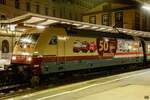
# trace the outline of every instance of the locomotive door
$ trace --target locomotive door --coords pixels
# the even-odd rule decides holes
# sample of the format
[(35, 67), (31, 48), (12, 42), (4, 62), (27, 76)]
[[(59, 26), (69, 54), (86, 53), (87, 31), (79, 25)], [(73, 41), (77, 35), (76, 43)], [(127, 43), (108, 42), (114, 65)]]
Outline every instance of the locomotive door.
[(58, 70), (60, 70), (60, 71), (64, 69), (66, 58), (66, 50), (65, 52), (66, 46), (66, 41), (65, 37), (61, 37), (63, 36), (59, 37), (58, 36), (57, 50), (57, 60)]

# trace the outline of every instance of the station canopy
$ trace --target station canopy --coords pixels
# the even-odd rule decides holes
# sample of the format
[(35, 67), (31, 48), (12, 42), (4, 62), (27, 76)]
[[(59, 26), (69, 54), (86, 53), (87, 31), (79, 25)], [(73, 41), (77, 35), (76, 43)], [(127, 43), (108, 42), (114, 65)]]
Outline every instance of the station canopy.
[(6, 20), (2, 20), (0, 21), (0, 25), (1, 27), (4, 26), (8, 25), (11, 26), (15, 27), (15, 31), (23, 31), (27, 28), (22, 28), (25, 27), (36, 27), (43, 28), (48, 27), (55, 24), (63, 24), (61, 25), (65, 24), (73, 26), (77, 28), (78, 29), (90, 30), (97, 31), (107, 32), (114, 33), (114, 34), (117, 33), (123, 33), (129, 35), (143, 37), (150, 37), (150, 32), (139, 31), (135, 30), (120, 28), (115, 28), (108, 26), (92, 24), (84, 22), (75, 21), (71, 20), (58, 18), (54, 17), (47, 16), (36, 14), (30, 13), (29, 13), (10, 19)]

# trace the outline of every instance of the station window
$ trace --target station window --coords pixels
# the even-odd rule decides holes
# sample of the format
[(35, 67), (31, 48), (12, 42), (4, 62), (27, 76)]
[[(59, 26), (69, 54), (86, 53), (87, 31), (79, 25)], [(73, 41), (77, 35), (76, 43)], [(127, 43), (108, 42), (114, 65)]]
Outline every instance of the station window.
[(52, 36), (49, 42), (50, 45), (56, 45), (57, 43), (57, 39), (58, 41), (57, 36)]
[(57, 0), (52, 0), (54, 2)]
[(147, 17), (145, 13), (142, 17), (142, 31), (146, 31), (147, 27)]
[(48, 15), (48, 7), (45, 7), (45, 15)]
[(6, 4), (6, 0), (0, 0), (0, 4), (4, 4), (5, 5)]
[(20, 7), (20, 0), (15, 0), (15, 8), (19, 9)]
[(37, 4), (36, 7), (36, 13), (40, 13), (40, 5)]
[(135, 30), (140, 30), (140, 13), (139, 12), (135, 12)]
[(93, 24), (96, 24), (96, 16), (90, 16), (89, 18), (89, 22)]
[(30, 2), (26, 2), (26, 11), (31, 11), (31, 6)]
[(72, 14), (70, 10), (69, 17), (72, 21)]
[(53, 8), (53, 14), (54, 18), (56, 15), (56, 10), (57, 9)]
[(102, 6), (103, 11), (105, 11), (109, 10), (109, 5), (107, 4), (108, 5), (103, 5), (103, 8)]
[(103, 14), (102, 17), (102, 25), (110, 26), (109, 25), (109, 15), (107, 14)]
[(5, 15), (1, 15), (1, 20), (6, 20), (7, 19)]
[(60, 17), (61, 19), (63, 15), (62, 10), (61, 8), (60, 10)]
[(118, 27), (123, 28), (123, 12), (121, 11), (119, 12), (115, 12), (115, 26)]
[(9, 44), (8, 40), (3, 40), (2, 43), (2, 53), (9, 53)]

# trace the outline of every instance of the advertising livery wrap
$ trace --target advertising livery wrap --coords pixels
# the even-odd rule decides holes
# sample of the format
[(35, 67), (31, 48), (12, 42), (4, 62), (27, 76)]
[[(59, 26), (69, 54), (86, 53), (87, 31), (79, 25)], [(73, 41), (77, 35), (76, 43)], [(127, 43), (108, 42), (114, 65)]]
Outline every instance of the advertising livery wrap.
[(106, 38), (100, 37), (102, 38), (97, 38), (97, 49), (99, 56), (103, 57), (112, 58), (114, 55), (115, 57), (115, 55), (117, 48), (117, 40), (112, 38)]

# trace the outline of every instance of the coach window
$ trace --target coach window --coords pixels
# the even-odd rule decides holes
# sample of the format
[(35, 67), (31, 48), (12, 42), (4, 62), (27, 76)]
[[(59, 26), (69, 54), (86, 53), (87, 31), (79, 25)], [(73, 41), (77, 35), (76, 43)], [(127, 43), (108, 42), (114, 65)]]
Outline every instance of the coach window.
[(58, 41), (57, 36), (52, 36), (52, 37), (49, 42), (50, 45), (56, 45), (57, 43), (57, 39)]

